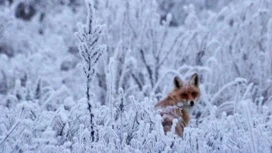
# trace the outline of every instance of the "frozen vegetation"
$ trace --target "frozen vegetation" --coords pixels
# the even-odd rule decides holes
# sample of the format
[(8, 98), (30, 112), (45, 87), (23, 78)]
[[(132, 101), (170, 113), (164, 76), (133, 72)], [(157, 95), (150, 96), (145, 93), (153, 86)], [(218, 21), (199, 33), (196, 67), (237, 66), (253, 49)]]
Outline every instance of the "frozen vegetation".
[[(116, 152), (120, 153), (175, 152), (193, 153), (200, 152), (219, 152), (268, 153), (272, 151), (272, 0), (241, 0), (233, 1), (197, 0), (192, 4), (185, 0), (89, 0), (84, 1), (68, 0), (46, 1), (38, 0), (0, 0), (0, 153), (63, 153)], [(154, 108), (155, 103), (166, 96), (173, 87), (173, 76), (187, 78), (196, 72), (200, 75), (201, 98), (192, 111), (191, 121), (182, 138), (170, 133), (165, 137), (161, 123), (162, 118)]]

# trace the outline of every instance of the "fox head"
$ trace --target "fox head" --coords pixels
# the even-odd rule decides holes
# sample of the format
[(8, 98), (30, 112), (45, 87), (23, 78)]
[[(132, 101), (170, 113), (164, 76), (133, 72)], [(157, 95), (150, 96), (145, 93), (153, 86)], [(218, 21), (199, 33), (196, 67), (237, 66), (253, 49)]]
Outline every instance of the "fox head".
[(174, 89), (169, 95), (173, 101), (174, 101), (175, 105), (180, 106), (190, 107), (194, 106), (194, 105), (196, 101), (200, 96), (199, 82), (199, 78), (197, 73), (194, 73), (191, 78), (188, 82), (183, 82), (178, 76), (174, 77)]

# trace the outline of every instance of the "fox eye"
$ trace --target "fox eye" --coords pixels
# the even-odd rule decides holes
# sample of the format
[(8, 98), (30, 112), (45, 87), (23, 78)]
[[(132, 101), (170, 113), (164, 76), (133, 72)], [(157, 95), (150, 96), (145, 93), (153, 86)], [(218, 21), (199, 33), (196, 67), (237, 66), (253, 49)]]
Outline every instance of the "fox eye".
[(194, 97), (197, 97), (197, 92), (192, 92), (192, 96)]

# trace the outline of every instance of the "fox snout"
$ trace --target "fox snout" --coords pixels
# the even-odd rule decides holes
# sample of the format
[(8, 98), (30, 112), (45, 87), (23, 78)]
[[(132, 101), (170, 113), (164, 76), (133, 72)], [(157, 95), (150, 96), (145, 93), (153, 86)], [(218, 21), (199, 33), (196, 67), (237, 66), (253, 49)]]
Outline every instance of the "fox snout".
[(179, 107), (188, 106), (193, 107), (195, 103), (195, 101), (193, 100), (189, 100), (191, 101), (179, 102), (175, 105)]
[(194, 101), (190, 101), (190, 106), (194, 106), (195, 101), (194, 103)]

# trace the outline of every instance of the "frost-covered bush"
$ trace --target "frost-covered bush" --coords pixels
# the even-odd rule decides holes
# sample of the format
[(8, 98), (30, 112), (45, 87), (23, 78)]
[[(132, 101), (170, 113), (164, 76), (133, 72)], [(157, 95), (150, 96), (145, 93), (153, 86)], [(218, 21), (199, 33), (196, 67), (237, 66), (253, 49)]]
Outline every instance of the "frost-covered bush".
[(204, 21), (207, 13), (210, 11), (218, 12), (219, 11), (225, 6), (232, 2), (232, 0), (223, 0), (219, 1), (215, 0), (193, 0), (195, 1), (187, 0), (157, 0), (158, 6), (159, 4), (158, 11), (160, 15), (161, 21), (165, 20), (167, 15), (171, 15), (173, 19), (171, 20), (170, 25), (173, 26), (179, 26), (184, 24), (187, 17), (189, 15), (185, 7), (189, 5), (194, 5), (197, 16), (202, 17), (204, 17)]
[[(178, 27), (172, 27), (170, 23), (177, 19), (168, 14), (163, 22), (158, 12), (160, 5), (157, 1), (128, 0), (104, 1), (96, 1), (86, 0), (87, 10), (84, 3), (71, 0), (50, 2), (40, 1), (29, 1), (36, 8), (36, 14), (26, 21), (16, 17), (16, 7), (21, 2), (15, 1), (0, 5), (0, 37), (0, 152), (68, 152), (214, 152), (271, 152), (272, 133), (271, 76), (272, 69), (271, 34), (271, 11), (272, 2), (266, 0), (230, 2), (222, 6), (225, 1), (215, 6), (211, 6), (208, 0), (200, 12), (198, 0), (195, 5), (187, 5), (183, 7), (185, 14), (183, 23)], [(190, 124), (185, 129), (183, 137), (176, 137), (172, 131), (165, 136), (161, 124), (162, 118), (154, 108), (156, 102), (166, 96), (173, 86), (171, 81), (175, 75), (185, 78), (195, 72), (200, 75), (201, 98), (193, 110)], [(88, 22), (83, 24), (76, 23), (85, 23), (86, 13)], [(75, 38), (74, 32), (78, 32)], [(92, 10), (89, 4), (93, 5)]]

